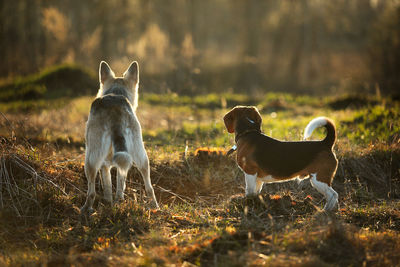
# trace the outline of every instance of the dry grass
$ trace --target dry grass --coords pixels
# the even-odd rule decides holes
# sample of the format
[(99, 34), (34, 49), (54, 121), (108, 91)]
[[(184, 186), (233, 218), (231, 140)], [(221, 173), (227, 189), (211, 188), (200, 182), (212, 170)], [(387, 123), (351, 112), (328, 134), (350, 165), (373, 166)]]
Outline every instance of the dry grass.
[[(380, 198), (390, 187), (381, 188), (375, 191), (370, 189), (370, 180), (360, 176), (353, 181), (341, 175), (349, 170), (356, 172), (364, 158), (343, 158), (334, 185), (340, 196), (340, 211), (328, 214), (321, 213), (322, 198), (306, 183), (300, 191), (294, 183), (266, 186), (260, 198), (248, 199), (243, 197), (243, 178), (232, 159), (213, 154), (209, 158), (191, 155), (170, 161), (153, 161), (151, 170), (156, 193), (161, 205), (160, 211), (146, 210), (142, 183), (137, 172), (131, 171), (128, 178), (127, 201), (113, 208), (106, 206), (100, 201), (96, 201), (96, 211), (87, 223), (81, 220), (78, 207), (83, 203), (85, 183), (82, 163), (75, 161), (62, 161), (59, 155), (51, 156), (51, 148), (42, 152), (42, 159), (28, 152), (33, 149), (27, 144), (16, 144), (3, 138), (2, 148), (1, 171), (1, 223), (3, 231), (0, 241), (6, 256), (2, 257), (3, 263), (12, 265), (39, 262), (50, 264), (94, 264), (115, 265), (115, 261), (123, 265), (145, 265), (189, 262), (206, 266), (217, 264), (237, 266), (249, 264), (258, 265), (318, 265), (322, 264), (355, 265), (366, 264), (376, 266), (397, 264), (400, 260), (395, 252), (399, 249), (400, 214), (397, 209), (398, 203), (394, 194)], [(369, 159), (365, 164), (379, 161), (373, 150), (364, 156)], [(381, 173), (387, 174), (386, 162), (380, 167)], [(398, 147), (390, 152), (397, 157), (400, 153)], [(392, 184), (392, 189), (398, 190), (398, 184)], [(101, 193), (101, 187), (98, 183), (97, 189)]]
[[(155, 137), (145, 139), (151, 162), (151, 177), (160, 207), (160, 211), (148, 210), (141, 177), (135, 169), (129, 172), (125, 202), (113, 207), (106, 206), (101, 199), (102, 191), (99, 179), (96, 188), (99, 195), (94, 207), (96, 211), (87, 221), (80, 218), (79, 209), (85, 200), (86, 182), (83, 169), (82, 133), (78, 133), (84, 122), (83, 107), (87, 100), (80, 98), (81, 103), (60, 111), (50, 124), (53, 112), (45, 111), (34, 114), (6, 114), (0, 123), (3, 127), (0, 145), (0, 226), (1, 265), (69, 265), (144, 266), (178, 264), (212, 266), (305, 265), (318, 266), (339, 265), (395, 266), (400, 264), (398, 253), (400, 246), (400, 214), (399, 210), (400, 184), (400, 144), (396, 138), (386, 141), (357, 144), (340, 132), (337, 153), (340, 163), (333, 186), (339, 194), (340, 210), (330, 213), (321, 212), (324, 201), (306, 180), (298, 186), (295, 182), (265, 185), (260, 198), (244, 198), (244, 179), (233, 158), (224, 154), (231, 141), (230, 137), (215, 141), (224, 135), (210, 117), (210, 111), (198, 111), (193, 125), (211, 123), (212, 127), (190, 133), (190, 127), (181, 133), (193, 138), (186, 142), (178, 135), (169, 143), (159, 141), (167, 127), (181, 131), (184, 127), (183, 116), (196, 114), (187, 110), (177, 115), (171, 115), (175, 110), (142, 105), (141, 118), (156, 133)], [(285, 137), (290, 124), (300, 127), (285, 116), (294, 115), (287, 108), (277, 114), (283, 126), (274, 133)], [(145, 118), (150, 110), (162, 118), (172, 118), (159, 130)], [(349, 118), (352, 111), (336, 111), (332, 113), (338, 119), (341, 131), (341, 118)], [(315, 114), (298, 113), (300, 109), (293, 107), (301, 123)], [(204, 141), (207, 130), (217, 128), (214, 139)], [(209, 154), (206, 149), (195, 150), (203, 141), (214, 148)], [(214, 111), (215, 119), (224, 113), (224, 108)], [(43, 131), (56, 132), (52, 138), (43, 135)], [(276, 127), (275, 122), (267, 119), (265, 123), (270, 127)], [(65, 117), (70, 124), (62, 121)]]

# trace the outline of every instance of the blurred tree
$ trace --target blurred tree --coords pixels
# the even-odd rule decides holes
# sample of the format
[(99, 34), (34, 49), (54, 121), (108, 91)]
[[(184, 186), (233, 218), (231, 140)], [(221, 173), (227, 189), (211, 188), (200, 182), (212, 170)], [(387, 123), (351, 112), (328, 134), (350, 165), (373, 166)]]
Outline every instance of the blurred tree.
[[(200, 92), (233, 90), (243, 92), (279, 90), (295, 92), (315, 92), (340, 87), (349, 79), (366, 79), (366, 72), (370, 70), (370, 82), (379, 84), (383, 91), (396, 89), (399, 83), (398, 72), (398, 16), (399, 2), (389, 0), (338, 0), (332, 1), (310, 0), (267, 0), (102, 0), (90, 1), (4, 0), (0, 2), (0, 55), (3, 61), (0, 67), (0, 77), (24, 75), (50, 65), (66, 62), (74, 62), (96, 70), (100, 60), (108, 60), (118, 73), (133, 59), (140, 61), (144, 84), (151, 91), (163, 91), (170, 90), (181, 93), (191, 94)], [(360, 90), (369, 89), (360, 81)], [(365, 62), (367, 58), (372, 60), (368, 68)]]
[(38, 69), (43, 63), (45, 49), (43, 45), (44, 33), (40, 22), (37, 18), (41, 17), (42, 0), (22, 0), (20, 1), (0, 1), (0, 56), (2, 59), (2, 64), (0, 64), (0, 76), (4, 76), (12, 74), (26, 74)]
[(397, 94), (397, 98), (400, 94), (399, 92), (400, 86), (400, 5), (395, 8), (387, 8), (379, 18), (373, 28), (369, 45), (369, 63), (371, 74), (372, 82), (379, 86), (379, 90), (383, 93), (388, 94)]
[(260, 22), (265, 13), (267, 2), (260, 0), (253, 0), (249, 1), (245, 0), (236, 0), (234, 3), (239, 24), (238, 26), (239, 30), (239, 42), (241, 45), (241, 57), (240, 66), (238, 70), (239, 72), (237, 76), (237, 85), (241, 90), (245, 89), (250, 91), (261, 88), (262, 78), (257, 67), (259, 60), (259, 46), (262, 45), (260, 37), (261, 37), (260, 31), (261, 27)]

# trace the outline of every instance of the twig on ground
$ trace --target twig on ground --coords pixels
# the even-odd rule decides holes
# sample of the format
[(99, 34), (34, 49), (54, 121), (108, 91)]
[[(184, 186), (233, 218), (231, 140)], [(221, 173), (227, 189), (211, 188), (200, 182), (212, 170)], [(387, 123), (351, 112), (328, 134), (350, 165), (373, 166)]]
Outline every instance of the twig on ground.
[(185, 200), (183, 196), (180, 195), (169, 190), (165, 189), (158, 185), (155, 186), (158, 188), (162, 191), (170, 194), (173, 195), (187, 204), (192, 205), (187, 201)]

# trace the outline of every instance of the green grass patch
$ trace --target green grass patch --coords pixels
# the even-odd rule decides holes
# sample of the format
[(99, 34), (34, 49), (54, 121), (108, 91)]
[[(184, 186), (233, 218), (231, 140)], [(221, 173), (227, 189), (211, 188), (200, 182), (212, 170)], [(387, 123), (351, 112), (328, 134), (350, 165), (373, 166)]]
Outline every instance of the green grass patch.
[(234, 94), (233, 93), (217, 94), (214, 93), (201, 95), (191, 96), (181, 96), (175, 93), (171, 93), (167, 94), (144, 94), (142, 98), (143, 101), (153, 105), (170, 106), (178, 106), (182, 105), (189, 106), (193, 108), (200, 108), (215, 109), (219, 108), (232, 107), (238, 105), (257, 105), (260, 101), (255, 97), (250, 97), (246, 95)]
[(90, 94), (95, 94), (98, 88), (98, 83), (93, 73), (77, 65), (58, 65), (60, 66), (51, 67), (40, 72), (26, 77), (18, 77), (11, 81), (0, 85), (0, 102), (21, 101), (40, 99), (53, 99), (63, 97), (73, 97)]
[(380, 105), (372, 106), (368, 108), (362, 109), (354, 113), (352, 117), (343, 121), (340, 126), (341, 133), (349, 139), (361, 144), (361, 143), (368, 144), (375, 141), (388, 142), (392, 142), (396, 140), (400, 137), (400, 107), (398, 103), (392, 106), (386, 105)]

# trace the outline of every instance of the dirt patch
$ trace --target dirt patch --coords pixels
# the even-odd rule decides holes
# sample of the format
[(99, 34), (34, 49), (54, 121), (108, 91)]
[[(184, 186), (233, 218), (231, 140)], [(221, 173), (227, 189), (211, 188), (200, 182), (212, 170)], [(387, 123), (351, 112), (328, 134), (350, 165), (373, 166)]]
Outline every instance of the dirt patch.
[(262, 217), (267, 217), (271, 215), (277, 216), (284, 215), (300, 215), (314, 213), (317, 209), (312, 202), (311, 197), (307, 197), (303, 200), (294, 200), (291, 196), (287, 195), (282, 196), (278, 195), (273, 195), (265, 194), (254, 197), (250, 197), (236, 196), (232, 197), (229, 202), (228, 207), (231, 213), (236, 214), (247, 214), (252, 213), (257, 214)]

